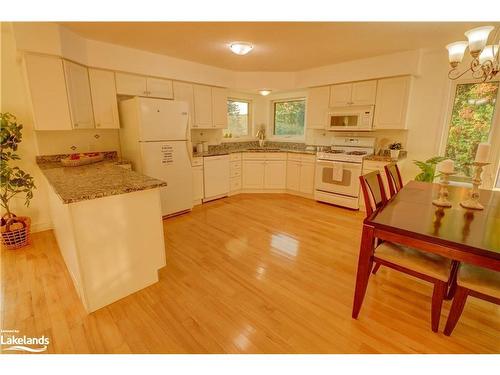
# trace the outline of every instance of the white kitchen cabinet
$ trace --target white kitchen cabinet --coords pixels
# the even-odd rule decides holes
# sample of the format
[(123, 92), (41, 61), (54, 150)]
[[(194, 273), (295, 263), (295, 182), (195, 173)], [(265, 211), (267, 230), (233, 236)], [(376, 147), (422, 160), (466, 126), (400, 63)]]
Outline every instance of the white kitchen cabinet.
[(300, 161), (288, 160), (287, 163), (286, 185), (286, 189), (294, 191), (299, 191), (300, 183), (300, 173), (301, 163)]
[(407, 129), (407, 124), (406, 123), (408, 102), (411, 82), (411, 76), (404, 76), (401, 77), (382, 79), (378, 81), (376, 99), (374, 119), (373, 125), (374, 129)]
[(115, 75), (116, 77), (116, 88), (117, 94), (125, 95), (138, 96), (147, 96), (147, 80), (145, 76), (141, 76), (132, 74), (122, 73), (117, 72)]
[(34, 120), (34, 126), (35, 130), (70, 130), (72, 129), (63, 64), (62, 60), (56, 57), (48, 56), (26, 54), (24, 58), (26, 77), (30, 95)]
[(306, 194), (313, 194), (314, 192), (315, 163), (301, 162), (300, 171), (299, 192)]
[(308, 129), (325, 129), (327, 122), (327, 117), (329, 102), (330, 94), (330, 90), (329, 86), (320, 87), (312, 88), (308, 90), (308, 95), (306, 111), (306, 125)]
[(269, 160), (265, 162), (264, 187), (264, 189), (286, 189), (286, 160)]
[(236, 153), (234, 154), (230, 154), (230, 193), (234, 194), (234, 193), (242, 189), (242, 170), (241, 153)]
[(212, 88), (208, 86), (200, 85), (193, 85), (194, 107), (194, 117), (193, 128), (213, 128), (212, 117)]
[(147, 77), (147, 84), (146, 82), (147, 90), (147, 96), (157, 98), (170, 99), (174, 99), (173, 90), (173, 84), (171, 80), (156, 78), (151, 77)]
[(117, 101), (116, 95), (115, 76), (113, 71), (89, 68), (88, 74), (89, 72), (90, 85), (93, 109), (95, 124), (95, 128), (110, 129), (119, 129), (119, 119)]
[(364, 105), (371, 105), (375, 104), (376, 98), (377, 80), (372, 80), (370, 81), (366, 81), (342, 84), (334, 85), (331, 86), (330, 95), (330, 106), (334, 107), (337, 106)]
[(116, 89), (117, 93), (123, 95), (138, 96), (160, 98), (169, 99), (173, 99), (173, 84), (171, 80), (159, 78), (149, 77), (139, 75), (124, 73), (120, 73), (116, 72)]
[(194, 106), (193, 85), (191, 84), (182, 82), (174, 81), (173, 84), (173, 89), (174, 99), (180, 101), (188, 102), (189, 124), (192, 129), (194, 126)]
[(63, 62), (66, 80), (66, 84), (72, 124), (73, 128), (78, 129), (95, 128), (94, 119), (88, 70), (85, 66), (65, 60)]
[(345, 84), (332, 85), (330, 88), (330, 107), (342, 106), (346, 106), (350, 105), (352, 94), (352, 83)]
[(376, 100), (377, 81), (373, 80), (371, 81), (367, 81), (357, 82), (353, 83), (352, 92), (352, 96), (351, 101), (353, 105), (374, 105)]
[(195, 166), (193, 167), (192, 168), (192, 172), (193, 180), (192, 178), (193, 188), (193, 203), (196, 204), (202, 203), (201, 202), (204, 197), (204, 185), (203, 166)]
[(291, 191), (303, 193), (303, 194), (312, 195), (314, 191), (315, 163), (315, 155), (303, 154), (294, 154), (288, 153), (287, 170), (287, 189)]
[(228, 111), (227, 108), (227, 89), (223, 88), (212, 87), (212, 113), (213, 117), (212, 122), (212, 126), (215, 128), (220, 128), (222, 129), (227, 128), (227, 115)]
[(265, 160), (243, 160), (242, 165), (242, 189), (263, 189), (264, 185), (265, 165)]

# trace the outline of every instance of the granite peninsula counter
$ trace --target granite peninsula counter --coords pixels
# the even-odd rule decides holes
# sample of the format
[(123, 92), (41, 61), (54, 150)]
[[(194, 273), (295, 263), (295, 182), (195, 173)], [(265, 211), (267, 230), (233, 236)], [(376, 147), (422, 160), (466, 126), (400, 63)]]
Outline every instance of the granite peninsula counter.
[(65, 167), (57, 160), (39, 157), (37, 163), (45, 178), (48, 188), (48, 198), (53, 227), (59, 247), (78, 294), (87, 312), (92, 312), (158, 281), (158, 270), (166, 265), (163, 225), (161, 210), (160, 189), (168, 183), (126, 169), (118, 166), (119, 162), (111, 158), (97, 163), (75, 167)]

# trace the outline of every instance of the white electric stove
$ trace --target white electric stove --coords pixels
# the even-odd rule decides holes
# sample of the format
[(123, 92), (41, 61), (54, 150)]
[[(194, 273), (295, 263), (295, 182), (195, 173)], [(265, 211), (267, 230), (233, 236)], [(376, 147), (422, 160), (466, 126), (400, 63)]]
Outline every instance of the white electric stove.
[(335, 137), (332, 142), (332, 146), (317, 153), (315, 183), (315, 199), (319, 201), (333, 204), (354, 209), (359, 209), (359, 196), (360, 192), (359, 177), (361, 175), (363, 158), (374, 153), (375, 144), (376, 138), (368, 137)]

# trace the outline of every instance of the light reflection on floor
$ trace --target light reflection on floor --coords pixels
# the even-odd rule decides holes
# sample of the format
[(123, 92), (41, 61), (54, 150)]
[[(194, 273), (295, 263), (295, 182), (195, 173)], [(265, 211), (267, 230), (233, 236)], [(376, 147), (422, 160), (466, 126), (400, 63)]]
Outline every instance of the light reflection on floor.
[(277, 234), (271, 234), (271, 251), (288, 257), (296, 257), (298, 253), (299, 247), (299, 242), (294, 238), (284, 233)]

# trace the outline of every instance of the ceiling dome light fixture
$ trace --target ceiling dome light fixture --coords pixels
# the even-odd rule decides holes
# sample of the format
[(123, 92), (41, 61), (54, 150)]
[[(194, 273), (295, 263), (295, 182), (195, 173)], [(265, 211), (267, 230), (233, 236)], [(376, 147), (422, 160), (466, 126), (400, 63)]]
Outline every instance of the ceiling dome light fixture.
[(229, 46), (230, 50), (234, 53), (238, 55), (245, 55), (249, 53), (253, 48), (253, 45), (249, 43), (245, 42), (232, 42)]
[(271, 90), (265, 89), (261, 90), (259, 90), (259, 92), (262, 96), (266, 96), (270, 94), (271, 92)]
[[(482, 79), (482, 82), (493, 79), (500, 70), (500, 40), (499, 42), (500, 27), (496, 32), (493, 38), (492, 43), (488, 45), (488, 39), (490, 34), (495, 28), (492, 26), (482, 26), (465, 32), (468, 41), (462, 41), (449, 44), (446, 46), (449, 54), (449, 61), (451, 68), (447, 76), (453, 80), (458, 79), (470, 71), (474, 79)], [(462, 72), (459, 71), (458, 67), (464, 56), (465, 51), (468, 47), (472, 59), (469, 68)]]

